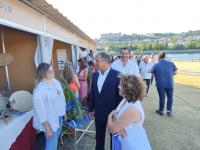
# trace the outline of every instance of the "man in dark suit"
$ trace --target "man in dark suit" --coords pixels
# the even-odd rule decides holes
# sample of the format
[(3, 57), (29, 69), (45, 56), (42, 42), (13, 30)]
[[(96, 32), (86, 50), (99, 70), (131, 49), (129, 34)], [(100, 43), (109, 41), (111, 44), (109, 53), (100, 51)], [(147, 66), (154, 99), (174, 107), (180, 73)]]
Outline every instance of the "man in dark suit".
[(88, 114), (90, 118), (91, 118), (95, 117), (96, 135), (96, 150), (104, 150), (107, 119), (110, 112), (117, 107), (122, 98), (123, 97), (119, 96), (119, 91), (118, 87), (119, 83), (119, 79), (118, 76), (119, 72), (111, 68), (110, 67), (111, 58), (108, 54), (104, 52), (101, 52), (97, 54), (96, 59), (96, 64), (98, 68), (99, 71), (95, 72), (93, 76), (92, 82), (91, 89)]

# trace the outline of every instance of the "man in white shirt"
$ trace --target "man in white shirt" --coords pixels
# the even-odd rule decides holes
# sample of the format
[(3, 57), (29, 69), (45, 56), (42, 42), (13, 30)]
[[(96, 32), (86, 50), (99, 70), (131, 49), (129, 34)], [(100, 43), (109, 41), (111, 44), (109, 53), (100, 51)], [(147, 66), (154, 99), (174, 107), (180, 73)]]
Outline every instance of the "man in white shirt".
[(129, 60), (130, 59), (136, 62), (137, 62), (136, 57), (135, 59), (134, 53), (135, 52), (131, 51), (130, 52)]
[(151, 80), (151, 72), (152, 64), (150, 63), (149, 62), (148, 56), (145, 56), (143, 61), (139, 64), (140, 77), (146, 82), (147, 87), (146, 92), (146, 96), (147, 96)]
[(122, 73), (123, 74), (133, 74), (139, 77), (140, 77), (139, 72), (138, 66), (136, 62), (133, 60), (129, 59), (130, 55), (130, 50), (126, 48), (122, 48), (120, 52), (120, 59), (116, 60), (112, 63), (111, 68), (112, 68)]
[(87, 57), (88, 53), (86, 49), (81, 49), (79, 54), (79, 58), (82, 58)]
[(80, 47), (79, 54), (79, 60), (80, 58), (84, 59), (84, 60), (86, 63), (87, 65), (88, 58), (88, 54), (89, 54), (87, 50), (88, 49), (81, 49)]

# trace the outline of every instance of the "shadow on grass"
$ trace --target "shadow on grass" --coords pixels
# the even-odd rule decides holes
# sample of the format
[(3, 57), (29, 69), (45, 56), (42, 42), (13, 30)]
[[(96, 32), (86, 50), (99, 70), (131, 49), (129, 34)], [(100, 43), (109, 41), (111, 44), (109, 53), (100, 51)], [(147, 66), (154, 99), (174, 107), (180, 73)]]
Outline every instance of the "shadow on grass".
[(145, 123), (144, 125), (146, 129), (152, 149), (157, 150), (200, 150), (200, 128), (199, 124), (200, 120), (200, 103), (199, 99), (200, 95), (200, 89), (193, 86), (184, 85), (180, 84), (175, 84), (174, 93), (174, 100), (173, 107), (174, 117), (168, 117), (166, 114), (166, 109), (163, 117), (156, 115), (155, 111), (158, 107), (159, 100), (158, 96), (157, 91), (154, 85), (150, 87), (150, 92), (147, 98), (143, 102), (143, 104), (146, 116)]

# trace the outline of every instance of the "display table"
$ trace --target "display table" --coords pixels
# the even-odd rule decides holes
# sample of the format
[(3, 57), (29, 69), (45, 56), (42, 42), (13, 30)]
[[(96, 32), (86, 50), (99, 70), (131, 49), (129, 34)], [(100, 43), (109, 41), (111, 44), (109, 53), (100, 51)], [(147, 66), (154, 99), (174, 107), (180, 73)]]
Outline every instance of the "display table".
[(35, 131), (32, 127), (32, 117), (33, 113), (34, 112), (30, 111), (19, 116), (15, 117), (7, 124), (0, 127), (0, 150), (9, 150), (7, 149), (16, 150), (28, 150), (33, 148), (35, 140), (35, 135), (36, 135)]

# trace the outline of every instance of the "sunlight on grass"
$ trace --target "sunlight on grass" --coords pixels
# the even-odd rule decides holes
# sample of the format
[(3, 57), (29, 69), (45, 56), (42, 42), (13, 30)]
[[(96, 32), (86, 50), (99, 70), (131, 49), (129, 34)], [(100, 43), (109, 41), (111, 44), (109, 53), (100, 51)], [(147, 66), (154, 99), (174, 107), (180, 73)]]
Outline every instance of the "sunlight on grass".
[(200, 62), (175, 62), (176, 65), (178, 69), (186, 70), (193, 71), (200, 71)]
[(175, 62), (176, 66), (177, 66), (178, 70), (182, 70), (189, 71), (191, 75), (187, 74), (184, 74), (184, 72), (178, 73), (175, 77), (175, 82), (178, 83), (186, 85), (190, 85), (200, 88), (200, 75), (192, 75), (194, 71), (195, 72), (200, 72), (200, 62)]
[(177, 74), (174, 79), (175, 79), (175, 82), (181, 84), (194, 86), (200, 88), (200, 76), (185, 75), (183, 74)]

